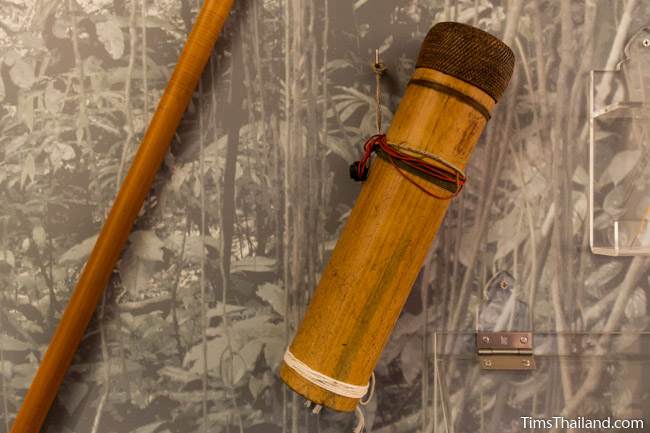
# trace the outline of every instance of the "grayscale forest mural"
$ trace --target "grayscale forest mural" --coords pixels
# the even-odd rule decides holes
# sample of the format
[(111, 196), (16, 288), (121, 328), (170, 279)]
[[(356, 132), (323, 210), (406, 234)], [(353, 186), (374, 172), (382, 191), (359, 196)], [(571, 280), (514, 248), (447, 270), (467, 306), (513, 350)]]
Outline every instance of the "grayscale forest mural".
[[(361, 186), (348, 177), (348, 167), (375, 126), (373, 56), (377, 48), (389, 71), (382, 80), (384, 125), (389, 123), (412, 72), (421, 40), (433, 23), (448, 20), (470, 23), (503, 39), (514, 51), (518, 62), (511, 84), (495, 111), (468, 168), (469, 184), (453, 203), (377, 369), (377, 393), (366, 409), (368, 432), (520, 432), (519, 416), (572, 415), (650, 419), (650, 337), (647, 333), (648, 261), (644, 258), (595, 256), (589, 251), (588, 202), (589, 70), (614, 68), (625, 55), (625, 41), (650, 22), (650, 3), (642, 1), (456, 0), (240, 0), (233, 11), (119, 263), (46, 422), (46, 433), (352, 432), (354, 415), (327, 411), (315, 416), (303, 408), (304, 400), (283, 386), (275, 372)], [(0, 0), (0, 433), (8, 431), (169, 76), (201, 3), (196, 0)], [(538, 370), (527, 373), (480, 372), (468, 336), (477, 328), (478, 307), (503, 279), (521, 306), (519, 321), (539, 335)], [(646, 144), (625, 142), (625, 134), (605, 131), (611, 141), (611, 179), (650, 170), (618, 152), (643, 151)], [(650, 57), (641, 66), (641, 80), (650, 81)]]

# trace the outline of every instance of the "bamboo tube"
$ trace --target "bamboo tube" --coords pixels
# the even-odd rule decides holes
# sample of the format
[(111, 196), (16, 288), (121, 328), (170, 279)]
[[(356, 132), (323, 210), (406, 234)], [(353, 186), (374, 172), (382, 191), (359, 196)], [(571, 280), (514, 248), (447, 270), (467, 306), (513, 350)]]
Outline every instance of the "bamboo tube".
[(40, 429), (88, 324), (113, 270), (166, 152), (195, 89), (225, 21), (233, 5), (234, 0), (205, 0), (176, 66), (131, 166), (117, 196), (46, 353), (34, 378), (11, 430), (12, 433), (37, 433)]
[[(358, 386), (366, 385), (401, 310), (450, 203), (428, 195), (409, 182), (386, 160), (375, 157), (369, 176), (362, 189), (308, 308), (289, 349), (294, 356), (313, 370), (339, 381)], [(423, 44), (414, 74), (387, 134), (388, 143), (401, 144), (436, 155), (460, 168), (464, 168), (494, 105), (509, 81), (514, 65), (514, 55), (505, 44), (488, 34), (472, 27), (455, 23), (442, 23), (432, 27)], [(313, 383), (284, 361), (280, 367), (280, 376), (292, 389), (314, 403), (342, 411), (353, 411), (359, 400), (329, 391)], [(437, 192), (448, 192), (417, 177), (418, 184)]]

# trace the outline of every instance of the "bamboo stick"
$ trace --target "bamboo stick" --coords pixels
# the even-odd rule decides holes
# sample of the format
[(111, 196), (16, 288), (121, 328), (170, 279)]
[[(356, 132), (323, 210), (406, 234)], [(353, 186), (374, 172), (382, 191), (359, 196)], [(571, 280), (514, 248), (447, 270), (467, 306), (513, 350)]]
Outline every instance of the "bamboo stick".
[(136, 155), (101, 231), (72, 296), (14, 422), (11, 433), (37, 433), (42, 425), (89, 322), (125, 244), (130, 232), (181, 119), (233, 4), (235, 0), (206, 0), (190, 33), (170, 81), (167, 86)]

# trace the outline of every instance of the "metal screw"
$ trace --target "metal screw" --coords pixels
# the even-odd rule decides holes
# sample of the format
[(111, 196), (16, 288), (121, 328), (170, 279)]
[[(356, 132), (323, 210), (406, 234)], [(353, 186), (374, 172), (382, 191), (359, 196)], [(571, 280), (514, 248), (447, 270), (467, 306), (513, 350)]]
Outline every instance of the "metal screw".
[(492, 367), (493, 364), (491, 360), (484, 360), (483, 366), (484, 365), (486, 367)]
[(647, 48), (648, 47), (650, 47), (650, 39), (645, 39), (642, 41), (642, 45)]
[(487, 336), (483, 336), (482, 339), (483, 343), (490, 343), (490, 338)]
[(525, 367), (530, 367), (531, 365), (531, 361), (527, 359), (526, 360), (522, 360), (522, 365)]
[(520, 342), (524, 344), (526, 344), (528, 341), (528, 337), (526, 336), (521, 336), (520, 338)]

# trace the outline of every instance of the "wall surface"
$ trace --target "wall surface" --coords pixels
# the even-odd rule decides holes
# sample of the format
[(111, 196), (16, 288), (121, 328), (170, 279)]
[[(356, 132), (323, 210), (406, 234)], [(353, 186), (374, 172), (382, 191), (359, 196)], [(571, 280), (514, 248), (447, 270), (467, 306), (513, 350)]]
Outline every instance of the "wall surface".
[[(302, 409), (303, 399), (284, 388), (275, 371), (361, 186), (348, 178), (348, 165), (359, 156), (362, 142), (375, 131), (374, 78), (370, 65), (376, 47), (389, 70), (382, 82), (384, 125), (390, 122), (413, 68), (420, 42), (432, 24), (449, 19), (473, 24), (507, 41), (517, 56), (516, 72), (468, 166), (469, 183), (451, 208), (376, 371), (377, 393), (365, 410), (368, 428), (375, 432), (522, 431), (519, 416), (571, 415), (650, 419), (647, 371), (650, 347), (647, 330), (648, 262), (645, 258), (612, 258), (590, 254), (588, 218), (589, 70), (614, 67), (625, 55), (627, 39), (650, 20), (650, 3), (638, 1), (340, 0), (239, 0), (143, 210), (102, 303), (88, 329), (43, 431), (68, 433), (295, 432), (348, 432), (355, 416), (324, 411), (317, 417)], [(181, 0), (0, 0), (0, 433), (9, 428), (175, 62), (200, 3)], [(494, 304), (477, 315), (478, 306), (494, 300), (502, 281), (515, 301), (508, 324), (546, 333), (575, 336), (550, 342), (534, 375), (480, 374), (475, 360), (460, 359), (473, 350), (449, 331), (470, 332), (499, 323), (504, 307)], [(619, 127), (601, 132), (610, 146), (607, 180), (595, 174), (602, 189), (633, 178), (641, 182), (616, 209), (645, 201), (644, 146)], [(638, 79), (647, 84), (650, 53), (640, 60)], [(600, 94), (623, 92), (612, 80)], [(611, 212), (597, 221), (599, 227), (611, 224)], [(459, 360), (444, 354), (456, 350)]]

